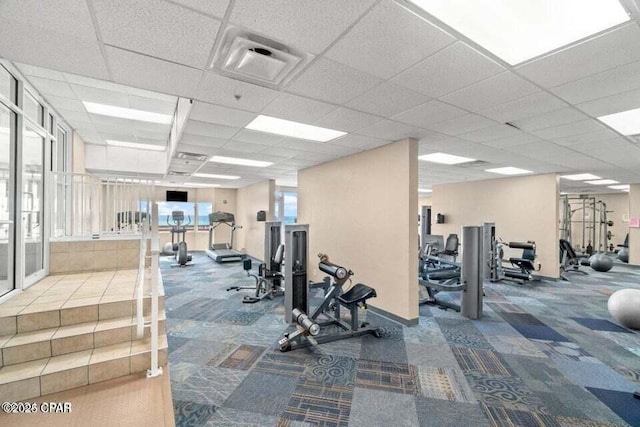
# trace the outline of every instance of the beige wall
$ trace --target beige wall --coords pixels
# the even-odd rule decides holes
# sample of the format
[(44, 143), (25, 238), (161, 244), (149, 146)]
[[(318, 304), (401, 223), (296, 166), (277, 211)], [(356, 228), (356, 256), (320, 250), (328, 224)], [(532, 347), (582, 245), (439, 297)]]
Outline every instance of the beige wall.
[(85, 167), (85, 143), (82, 139), (77, 132), (74, 131), (72, 138), (72, 173), (78, 173), (83, 174), (87, 173)]
[[(628, 230), (629, 200), (629, 194), (625, 192), (619, 193), (601, 194), (593, 195), (597, 201), (603, 201), (607, 206), (607, 211), (612, 211), (607, 213), (607, 219), (613, 221), (615, 224), (607, 229), (613, 234), (613, 238), (607, 243), (613, 243), (614, 248), (623, 243)], [(572, 237), (570, 240), (576, 251), (582, 244), (582, 225), (578, 222), (572, 223)], [(576, 211), (573, 216), (573, 221), (581, 221), (582, 217), (581, 211)], [(571, 203), (573, 209), (583, 206), (580, 201), (576, 200)], [(560, 218), (562, 218), (562, 203), (560, 208)], [(589, 236), (589, 232), (586, 232), (587, 236)], [(584, 240), (588, 242), (588, 238)]]
[(267, 220), (271, 221), (273, 218), (275, 199), (275, 180), (269, 180), (242, 188), (237, 190), (237, 213), (236, 220), (243, 228), (236, 231), (236, 249), (244, 252), (261, 260), (265, 260), (264, 247), (264, 235), (265, 223), (256, 221), (256, 213), (261, 210), (267, 211)]
[[(496, 235), (506, 241), (535, 241), (537, 246), (537, 261), (543, 265), (539, 274), (549, 277), (559, 277), (558, 244), (559, 237), (558, 228), (558, 177), (554, 174), (532, 176), (516, 177), (438, 185), (434, 186), (432, 198), (434, 208), (432, 212), (433, 218), (438, 213), (445, 214), (445, 224), (433, 224), (432, 230), (433, 234), (441, 234), (445, 237), (452, 232), (461, 235), (461, 226), (480, 225), (484, 222), (492, 222), (496, 224)], [(520, 255), (521, 251), (510, 252), (507, 248), (505, 255)]]
[(117, 240), (88, 240), (50, 243), (50, 275), (94, 271), (103, 271), (119, 269), (137, 269), (139, 265), (140, 239), (127, 240), (119, 239)]
[(298, 222), (310, 224), (309, 246), (311, 279), (320, 280), (324, 275), (317, 270), (317, 253), (327, 253), (331, 260), (355, 271), (354, 283), (364, 283), (376, 288), (378, 297), (371, 300), (371, 305), (411, 322), (418, 317), (417, 254), (416, 214), (417, 210), (417, 140), (408, 139), (300, 171), (298, 175)]
[[(206, 202), (212, 202), (214, 211), (218, 210), (232, 213), (236, 216), (236, 189), (208, 188), (161, 187), (157, 187), (156, 194), (156, 201), (162, 201), (166, 200), (166, 190), (188, 191), (188, 201), (193, 203)], [(208, 242), (209, 234), (208, 230), (197, 230), (189, 229), (186, 234), (186, 240), (189, 251), (204, 251), (208, 246)], [(220, 225), (214, 232), (214, 242), (219, 243), (228, 242), (230, 230), (228, 226)], [(167, 242), (171, 242), (171, 235), (169, 231), (159, 231), (159, 238), (161, 247)], [(195, 222), (194, 217), (191, 222)]]
[[(631, 264), (640, 265), (640, 228), (629, 228), (629, 248), (630, 256), (629, 261)], [(630, 186), (629, 201), (629, 217), (640, 217), (640, 184), (634, 184)]]

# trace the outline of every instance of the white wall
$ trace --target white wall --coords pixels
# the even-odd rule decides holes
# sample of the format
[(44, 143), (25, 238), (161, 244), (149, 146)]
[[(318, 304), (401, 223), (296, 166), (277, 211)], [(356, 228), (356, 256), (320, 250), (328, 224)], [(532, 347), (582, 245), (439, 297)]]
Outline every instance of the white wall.
[(352, 269), (355, 273), (354, 283), (364, 283), (376, 289), (378, 297), (371, 300), (369, 304), (408, 321), (414, 321), (418, 318), (417, 247), (418, 236), (416, 232), (417, 192), (417, 140), (408, 139), (300, 171), (298, 175), (298, 222), (310, 224), (309, 245), (311, 280), (319, 280), (325, 275), (317, 270), (317, 253), (327, 253), (333, 262)]
[(72, 138), (72, 169), (71, 167), (73, 173), (83, 174), (87, 173), (85, 166), (85, 150), (86, 144), (77, 132), (73, 131)]
[[(554, 174), (517, 177), (437, 185), (433, 187), (432, 199), (433, 203), (433, 222), (432, 233), (446, 236), (451, 233), (457, 233), (461, 238), (461, 226), (480, 225), (485, 222), (492, 222), (496, 224), (496, 235), (506, 241), (523, 241), (532, 240), (536, 242), (537, 250), (537, 261), (543, 265), (539, 274), (549, 277), (559, 277), (558, 188), (558, 177)], [(435, 217), (438, 213), (444, 214), (446, 223), (442, 224), (435, 224)], [(520, 255), (521, 251), (509, 252), (505, 255)]]

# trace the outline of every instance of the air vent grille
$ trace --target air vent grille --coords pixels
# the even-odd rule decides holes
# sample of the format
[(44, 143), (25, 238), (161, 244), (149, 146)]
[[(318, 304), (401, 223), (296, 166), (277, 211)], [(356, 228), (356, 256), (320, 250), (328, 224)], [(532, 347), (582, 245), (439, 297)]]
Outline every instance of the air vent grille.
[(204, 161), (206, 160), (208, 156), (203, 154), (194, 153), (186, 152), (178, 152), (176, 155), (177, 158), (187, 160)]
[(490, 163), (485, 161), (480, 160), (476, 160), (472, 162), (463, 163), (455, 165), (455, 166), (459, 167), (470, 168), (479, 168), (486, 167), (491, 164)]
[(178, 176), (187, 177), (191, 175), (189, 172), (185, 172), (170, 170), (167, 174), (171, 176)]

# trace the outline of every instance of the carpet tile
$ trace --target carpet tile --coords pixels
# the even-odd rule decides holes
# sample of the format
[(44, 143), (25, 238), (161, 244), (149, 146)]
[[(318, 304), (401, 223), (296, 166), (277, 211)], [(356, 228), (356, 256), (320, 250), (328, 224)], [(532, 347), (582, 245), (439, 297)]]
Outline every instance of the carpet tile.
[[(301, 427), (324, 426), (494, 426), (615, 427), (640, 425), (638, 403), (631, 392), (640, 389), (640, 333), (617, 326), (607, 311), (607, 297), (621, 288), (640, 289), (640, 271), (616, 262), (612, 271), (571, 277), (572, 283), (543, 280), (532, 285), (485, 283), (484, 318), (472, 321), (451, 310), (424, 305), (419, 307), (418, 325), (407, 327), (367, 310), (362, 318), (381, 329), (381, 337), (364, 336), (281, 353), (276, 342), (292, 327), (283, 322), (284, 309), (282, 297), (247, 305), (242, 302), (248, 291), (226, 292), (226, 286), (252, 284), (239, 263), (216, 264), (202, 253), (193, 252), (194, 266), (187, 269), (169, 268), (170, 260), (161, 260), (165, 298), (171, 384), (177, 426), (255, 427), (260, 426)], [(319, 289), (310, 296), (312, 307), (321, 300)]]

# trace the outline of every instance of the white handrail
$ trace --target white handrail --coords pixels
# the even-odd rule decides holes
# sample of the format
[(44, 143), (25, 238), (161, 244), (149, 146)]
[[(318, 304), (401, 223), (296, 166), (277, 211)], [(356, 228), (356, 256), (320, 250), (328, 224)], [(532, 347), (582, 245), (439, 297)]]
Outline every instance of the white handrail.
[(151, 253), (151, 280), (152, 284), (151, 303), (151, 366), (147, 373), (147, 377), (154, 377), (162, 374), (162, 369), (159, 365), (158, 354), (158, 312), (159, 306), (158, 302), (160, 277), (159, 262), (159, 255), (158, 214), (158, 204), (153, 202), (152, 209)]
[(148, 218), (144, 218), (142, 226), (142, 234), (140, 242), (139, 260), (139, 264), (137, 280), (136, 299), (136, 324), (137, 328), (136, 330), (138, 339), (142, 338), (144, 333), (144, 312), (143, 308), (144, 300), (144, 287), (145, 281), (146, 259), (148, 232), (149, 227), (148, 224)]

